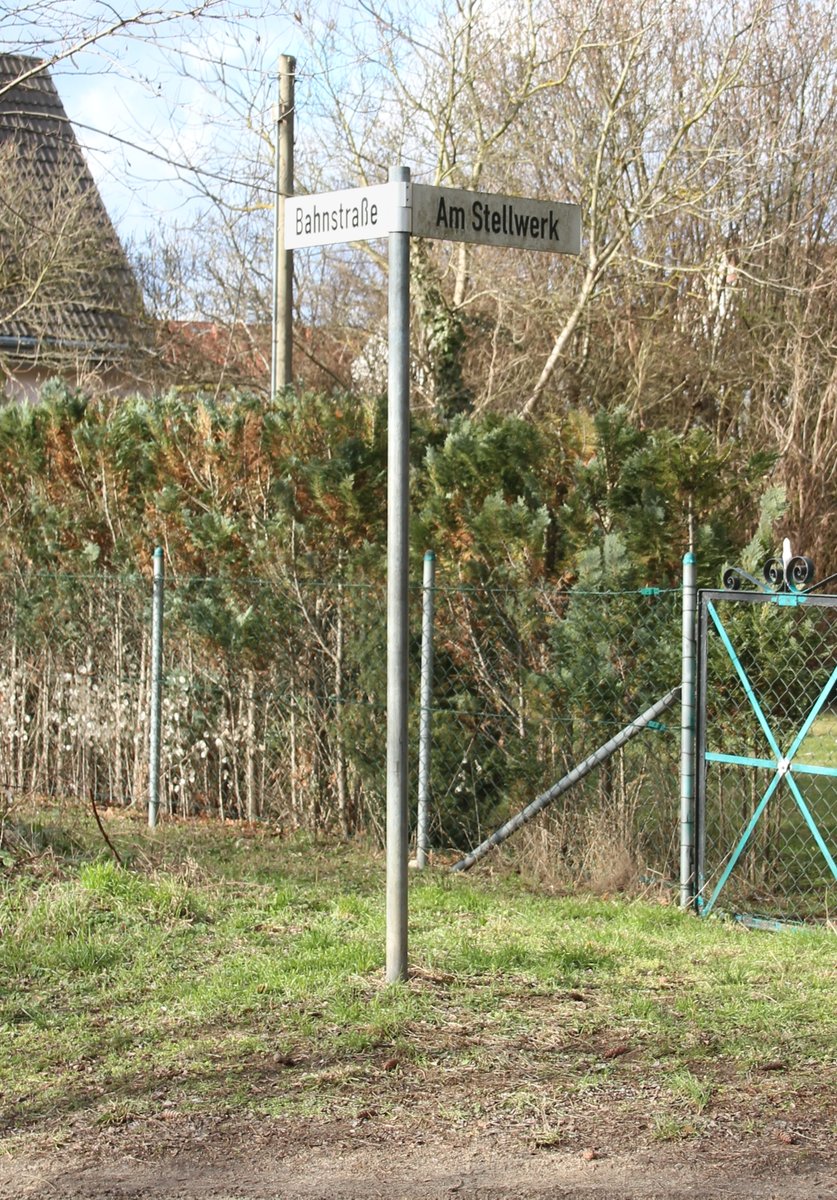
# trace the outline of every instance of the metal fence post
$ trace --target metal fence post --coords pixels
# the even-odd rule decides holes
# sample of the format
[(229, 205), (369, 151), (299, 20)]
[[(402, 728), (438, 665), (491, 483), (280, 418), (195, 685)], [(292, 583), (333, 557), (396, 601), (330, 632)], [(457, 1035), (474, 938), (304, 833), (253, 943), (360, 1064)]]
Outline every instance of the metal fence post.
[(161, 745), (162, 644), (163, 640), (164, 572), (163, 550), (159, 547), (154, 550), (153, 563), (150, 704), (149, 781), (148, 822), (151, 829), (156, 828), (159, 806)]
[(695, 684), (696, 650), (695, 633), (696, 611), (696, 556), (690, 549), (683, 558), (682, 611), (681, 738), (680, 797), (680, 906), (685, 909), (692, 905), (694, 893), (694, 793), (695, 771)]
[(433, 659), (435, 556), (434, 551), (427, 551), (424, 557), (422, 600), (422, 627), (418, 787), (416, 863), (419, 869), (426, 867), (429, 844), (428, 830), (431, 756), (431, 737), (433, 682)]

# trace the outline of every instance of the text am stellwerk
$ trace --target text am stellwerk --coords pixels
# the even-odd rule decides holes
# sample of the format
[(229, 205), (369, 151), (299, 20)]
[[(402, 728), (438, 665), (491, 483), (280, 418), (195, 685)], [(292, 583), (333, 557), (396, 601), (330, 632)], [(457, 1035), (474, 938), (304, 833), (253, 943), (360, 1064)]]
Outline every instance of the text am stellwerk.
[[(477, 199), (470, 204), (470, 214), (464, 205), (454, 205), (440, 196), (436, 214), (436, 226), (440, 230), (465, 232), (468, 227), (474, 233), (500, 234), (536, 240), (559, 242), (559, 215), (550, 209), (548, 215), (532, 215), (516, 210), (513, 202), (502, 202), (499, 207), (493, 207), (484, 201)], [(470, 215), (470, 226), (465, 225)]]

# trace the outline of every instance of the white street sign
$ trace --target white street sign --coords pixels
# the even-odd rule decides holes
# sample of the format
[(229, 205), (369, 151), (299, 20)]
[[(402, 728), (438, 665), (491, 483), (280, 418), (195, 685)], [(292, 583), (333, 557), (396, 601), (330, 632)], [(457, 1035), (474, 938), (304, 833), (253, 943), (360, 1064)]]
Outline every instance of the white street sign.
[(547, 201), (412, 184), (412, 235), (423, 237), (568, 254), (579, 254), (581, 246), (580, 206), (556, 201)]
[(389, 182), (384, 184), (305, 196), (288, 197), (285, 206), (285, 245), (287, 249), (364, 240), (386, 236), (392, 232), (409, 232), (409, 183)]

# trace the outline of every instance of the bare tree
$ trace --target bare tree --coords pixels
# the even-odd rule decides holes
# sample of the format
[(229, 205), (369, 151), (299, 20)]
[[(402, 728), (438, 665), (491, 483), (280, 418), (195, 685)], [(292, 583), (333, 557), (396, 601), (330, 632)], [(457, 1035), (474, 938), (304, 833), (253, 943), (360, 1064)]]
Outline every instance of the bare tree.
[[(627, 403), (639, 422), (710, 430), (719, 444), (732, 437), (758, 448), (775, 446), (797, 491), (797, 511), (813, 503), (812, 473), (831, 479), (835, 447), (822, 398), (831, 395), (830, 326), (833, 296), (834, 189), (837, 184), (837, 16), (815, 0), (715, 2), (692, 0), (519, 0), (504, 6), (485, 0), (440, 0), (430, 9), (364, 2), (328, 10), (312, 4), (297, 11), (307, 47), (298, 48), (298, 190), (311, 191), (382, 181), (391, 163), (408, 162), (416, 178), (438, 184), (575, 200), (583, 209), (583, 253), (579, 261), (442, 243), (414, 245), (416, 395), (435, 404), (444, 367), (455, 359), (461, 384), (476, 406), (550, 418), (571, 408)], [(211, 87), (226, 88), (233, 157), (200, 163), (217, 240), (201, 226), (200, 243), (212, 247), (213, 276), (200, 272), (203, 308), (235, 321), (239, 296), (247, 314), (268, 313), (272, 135), (269, 115), (274, 64), (252, 61), (241, 85), (216, 71)], [(296, 256), (300, 343), (324, 330), (348, 359), (382, 321), (383, 248), (375, 243), (339, 252), (329, 249)], [(240, 188), (211, 184), (233, 174)]]
[[(580, 265), (533, 263), (530, 255), (514, 263), (489, 251), (466, 246), (428, 248), (417, 259), (420, 351), (473, 353), (475, 339), (482, 346), (472, 368), (481, 371), (498, 404), (516, 403), (521, 416), (533, 415), (548, 388), (569, 403), (579, 352), (584, 355), (589, 314), (613, 295), (613, 275), (646, 285), (649, 273), (671, 270), (671, 233), (676, 223), (702, 215), (731, 167), (729, 143), (712, 136), (714, 117), (736, 93), (768, 17), (767, 0), (753, 0), (731, 13), (726, 3), (710, 8), (693, 0), (640, 0), (626, 5), (615, 0), (530, 0), (502, 7), (474, 0), (442, 0), (433, 11), (396, 12), (381, 4), (359, 6), (356, 21), (338, 23), (308, 14), (312, 58), (308, 68), (319, 77), (317, 124), (328, 132), (330, 183), (369, 182), (383, 178), (387, 164), (404, 159), (432, 183), (574, 199), (583, 206), (585, 247)], [(679, 265), (694, 275), (719, 270), (715, 240), (704, 257)], [(731, 220), (745, 199), (737, 194), (724, 219)]]
[(4, 6), (3, 23), (4, 41), (18, 54), (32, 58), (32, 62), (22, 65), (16, 76), (0, 83), (0, 97), (39, 74), (87, 50), (96, 49), (107, 51), (107, 43), (118, 37), (144, 38), (165, 36), (167, 31), (178, 32), (178, 28), (185, 19), (225, 17), (228, 10), (227, 0), (200, 0), (196, 3), (183, 5), (166, 3), (140, 7), (126, 16), (119, 16), (116, 8), (105, 0), (96, 0), (82, 6), (69, 5), (63, 0), (14, 0)]

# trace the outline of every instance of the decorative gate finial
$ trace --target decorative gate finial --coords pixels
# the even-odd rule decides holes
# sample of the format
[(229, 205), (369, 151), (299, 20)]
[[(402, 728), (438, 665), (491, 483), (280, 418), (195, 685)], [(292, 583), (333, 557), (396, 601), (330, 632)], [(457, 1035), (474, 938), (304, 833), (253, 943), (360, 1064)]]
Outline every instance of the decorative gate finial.
[(781, 556), (768, 559), (763, 568), (763, 575), (768, 587), (743, 568), (735, 566), (725, 568), (723, 575), (723, 585), (726, 589), (736, 591), (741, 589), (743, 581), (747, 581), (757, 590), (768, 592), (805, 594), (819, 588), (837, 579), (837, 575), (832, 575), (817, 583), (813, 582), (815, 574), (815, 566), (812, 558), (802, 555), (794, 555), (790, 539), (786, 536), (783, 540)]

